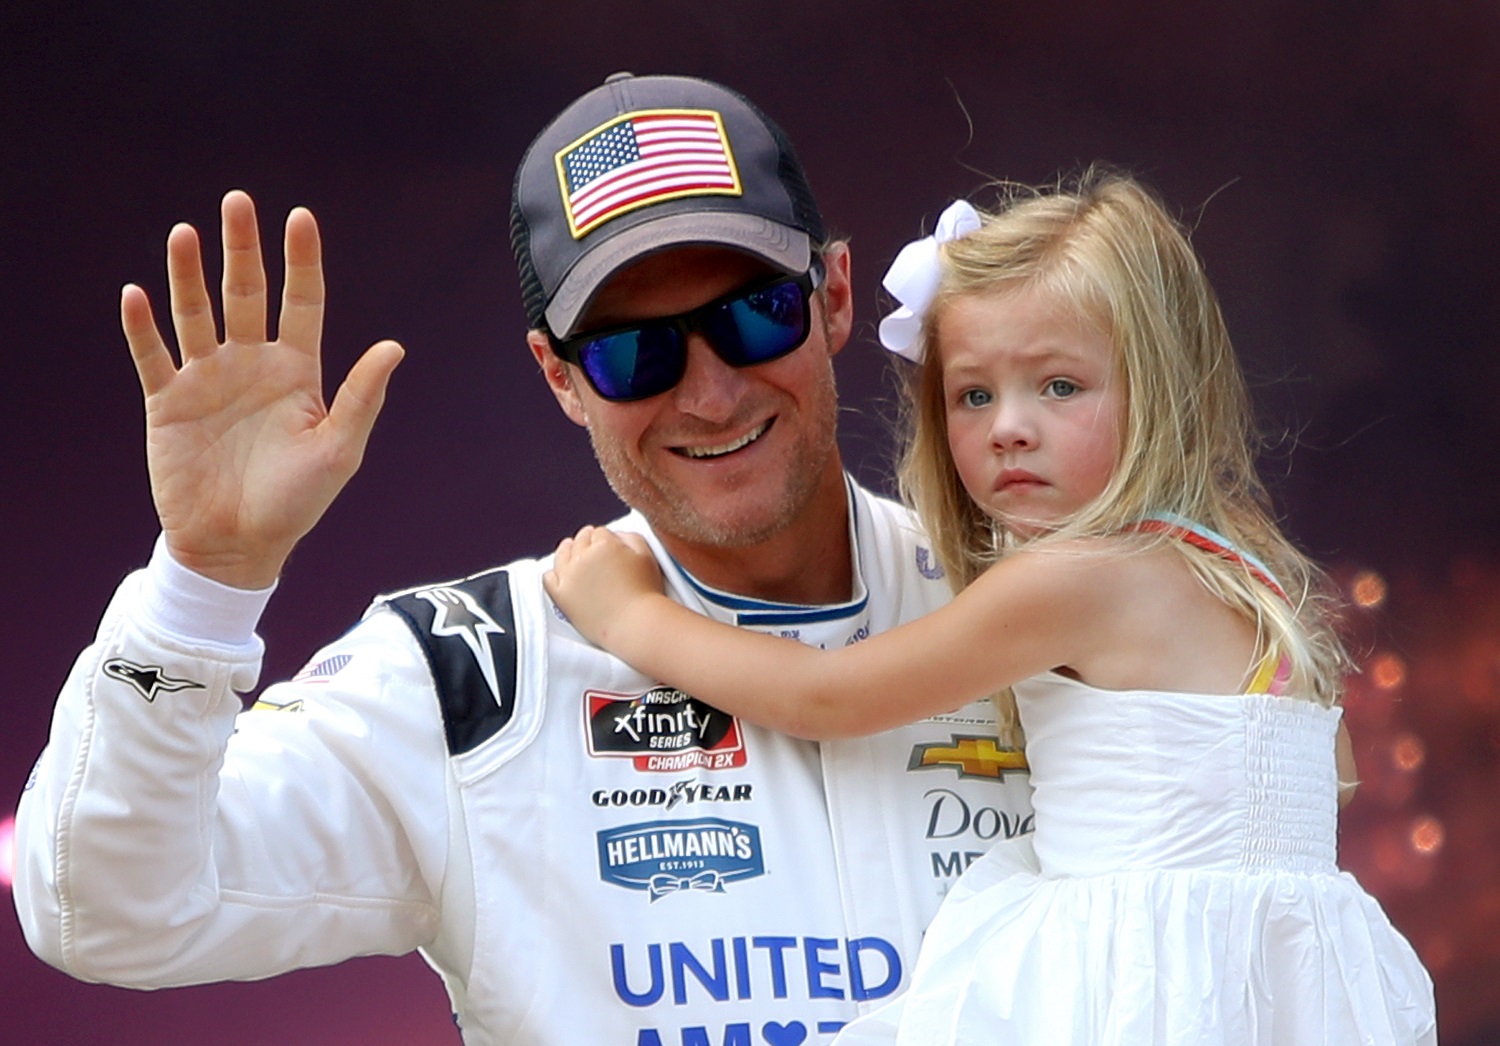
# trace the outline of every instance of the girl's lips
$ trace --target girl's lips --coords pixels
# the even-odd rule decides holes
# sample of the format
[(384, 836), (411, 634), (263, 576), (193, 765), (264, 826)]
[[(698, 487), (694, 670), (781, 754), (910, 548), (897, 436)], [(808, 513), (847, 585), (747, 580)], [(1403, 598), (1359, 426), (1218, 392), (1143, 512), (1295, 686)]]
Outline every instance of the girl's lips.
[(995, 489), (998, 491), (1020, 486), (1031, 486), (1042, 485), (1045, 481), (1034, 473), (1019, 469), (1005, 469), (998, 475), (995, 484)]

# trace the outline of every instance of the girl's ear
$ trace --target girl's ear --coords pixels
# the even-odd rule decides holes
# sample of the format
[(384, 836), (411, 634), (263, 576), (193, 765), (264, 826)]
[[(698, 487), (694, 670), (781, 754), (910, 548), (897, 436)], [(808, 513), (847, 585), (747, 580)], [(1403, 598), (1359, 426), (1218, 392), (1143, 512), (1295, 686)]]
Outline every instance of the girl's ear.
[(586, 427), (587, 419), (580, 396), (564, 361), (559, 358), (553, 350), (547, 334), (539, 330), (530, 330), (527, 335), (528, 346), (537, 362), (550, 389), (566, 416), (577, 425)]

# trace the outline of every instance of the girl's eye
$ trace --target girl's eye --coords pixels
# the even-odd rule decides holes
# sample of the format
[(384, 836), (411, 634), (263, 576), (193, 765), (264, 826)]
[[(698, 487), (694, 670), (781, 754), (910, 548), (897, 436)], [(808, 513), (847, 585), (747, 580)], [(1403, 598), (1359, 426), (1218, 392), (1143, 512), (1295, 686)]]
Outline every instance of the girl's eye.
[(1047, 386), (1047, 392), (1056, 398), (1065, 399), (1079, 392), (1079, 386), (1074, 382), (1065, 378), (1051, 379)]
[(990, 394), (983, 389), (971, 388), (960, 393), (959, 401), (962, 406), (970, 408), (975, 408), (987, 405), (991, 400)]

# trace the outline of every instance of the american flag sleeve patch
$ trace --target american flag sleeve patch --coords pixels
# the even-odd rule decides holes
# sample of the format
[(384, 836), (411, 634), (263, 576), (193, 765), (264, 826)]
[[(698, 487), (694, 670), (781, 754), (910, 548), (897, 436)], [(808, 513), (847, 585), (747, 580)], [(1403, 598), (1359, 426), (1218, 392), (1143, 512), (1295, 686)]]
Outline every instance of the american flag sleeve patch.
[(331, 656), (315, 663), (306, 664), (291, 680), (295, 682), (303, 682), (324, 681), (336, 674), (352, 660), (352, 655), (343, 654)]
[(684, 196), (713, 195), (741, 195), (742, 189), (733, 156), (719, 113), (709, 110), (648, 110), (626, 114), (596, 128), (555, 155), (565, 213), (575, 240), (615, 217), (644, 206)]

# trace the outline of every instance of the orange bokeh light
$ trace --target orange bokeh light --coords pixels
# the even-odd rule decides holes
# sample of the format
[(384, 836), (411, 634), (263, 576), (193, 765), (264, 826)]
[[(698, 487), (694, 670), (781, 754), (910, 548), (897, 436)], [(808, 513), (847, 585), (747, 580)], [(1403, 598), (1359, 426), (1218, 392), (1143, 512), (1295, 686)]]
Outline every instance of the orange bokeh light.
[(1421, 739), (1411, 734), (1403, 734), (1395, 740), (1391, 748), (1391, 760), (1398, 769), (1409, 772), (1418, 769), (1425, 761), (1426, 749)]
[(1387, 593), (1386, 581), (1379, 574), (1372, 571), (1364, 571), (1355, 576), (1351, 585), (1351, 596), (1356, 604), (1364, 608), (1374, 608), (1380, 606), (1385, 600)]
[(1443, 846), (1445, 835), (1442, 823), (1432, 816), (1424, 816), (1415, 821), (1410, 832), (1410, 839), (1413, 849), (1422, 854), (1429, 855), (1437, 853)]
[(1370, 664), (1370, 675), (1377, 687), (1389, 690), (1400, 686), (1406, 678), (1406, 668), (1401, 658), (1393, 654), (1385, 654), (1377, 657)]

